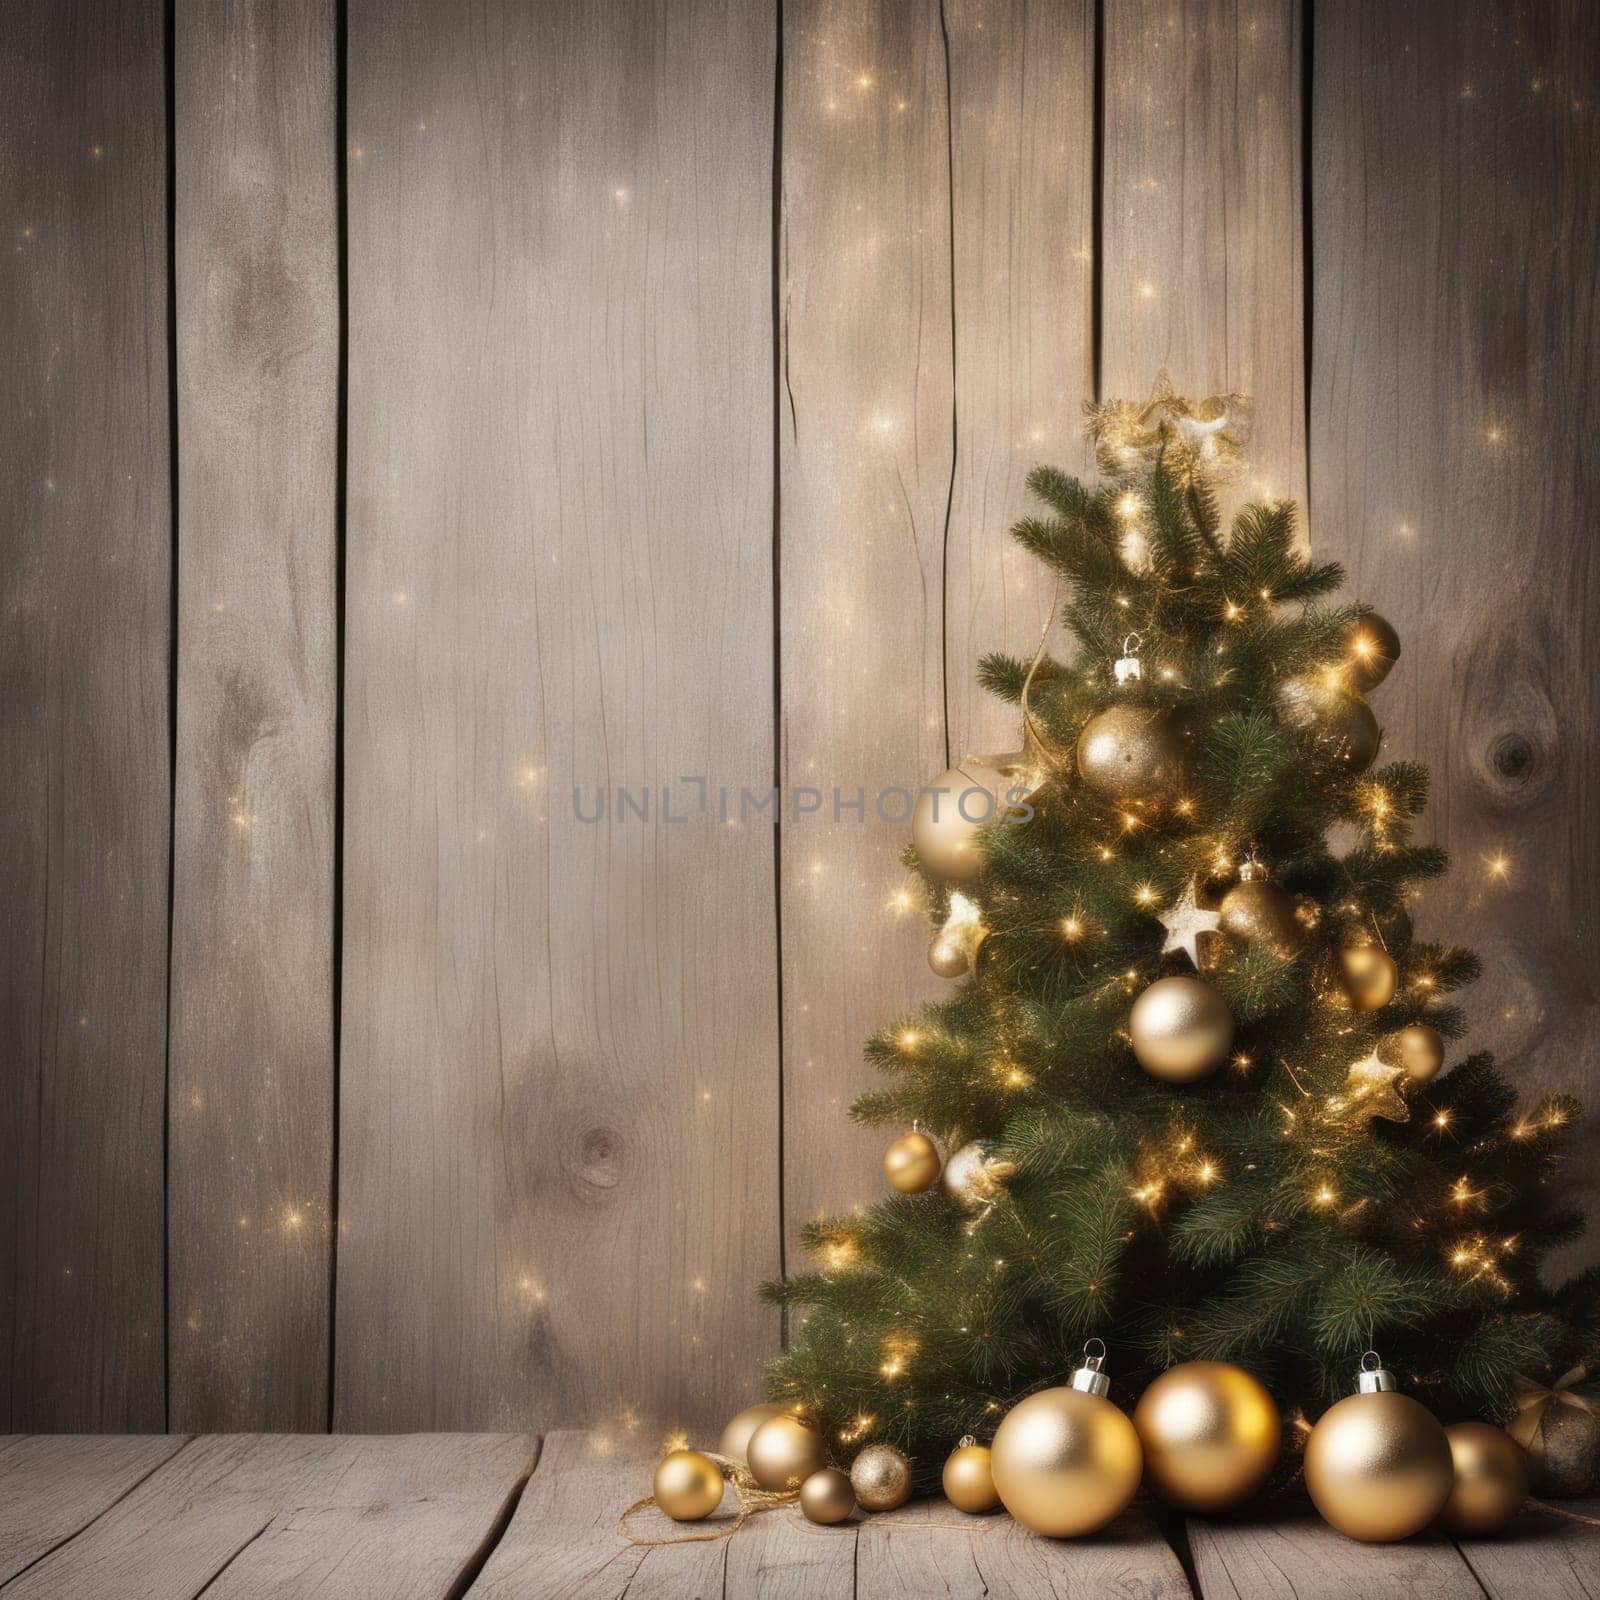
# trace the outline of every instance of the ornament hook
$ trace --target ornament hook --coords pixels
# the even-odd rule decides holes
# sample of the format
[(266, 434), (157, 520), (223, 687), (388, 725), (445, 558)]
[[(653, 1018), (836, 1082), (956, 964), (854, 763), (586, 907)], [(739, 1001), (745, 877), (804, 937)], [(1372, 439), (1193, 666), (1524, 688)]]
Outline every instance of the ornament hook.
[[(1085, 1343), (1083, 1350), (1086, 1364), (1095, 1370), (1099, 1370), (1107, 1357), (1107, 1348), (1103, 1340), (1097, 1337), (1093, 1337)], [(1093, 1347), (1098, 1347), (1097, 1353)]]

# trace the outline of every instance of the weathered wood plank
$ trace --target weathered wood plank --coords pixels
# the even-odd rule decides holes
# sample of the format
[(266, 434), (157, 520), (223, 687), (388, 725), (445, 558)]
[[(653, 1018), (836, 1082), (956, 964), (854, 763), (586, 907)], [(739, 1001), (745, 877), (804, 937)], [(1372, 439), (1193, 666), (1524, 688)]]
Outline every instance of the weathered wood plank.
[(1296, 0), (1109, 0), (1105, 3), (1101, 389), (1104, 396), (1141, 397), (1163, 364), (1180, 390), (1198, 396), (1231, 389), (1249, 392), (1257, 403), (1248, 481), (1228, 493), (1229, 502), (1268, 492), (1306, 502), (1301, 143), (1301, 6)]
[(1201, 1594), (1208, 1600), (1254, 1600), (1288, 1593), (1300, 1600), (1346, 1600), (1353, 1595), (1372, 1600), (1479, 1600), (1482, 1593), (1461, 1555), (1444, 1536), (1430, 1532), (1393, 1545), (1364, 1544), (1347, 1538), (1313, 1515), (1260, 1521), (1189, 1520), (1189, 1543)]
[(537, 1441), (523, 1435), (418, 1435), (378, 1438), (277, 1435), (228, 1435), (196, 1439), (70, 1542), (30, 1568), (6, 1592), (28, 1600), (158, 1596), (184, 1600), (204, 1590), (209, 1600), (243, 1600), (266, 1594), (336, 1593), (351, 1600), (441, 1600), (455, 1591), (533, 1465)]
[(80, 1531), (185, 1445), (185, 1438), (177, 1435), (43, 1435), (0, 1439), (0, 1585), (5, 1583)]
[[(776, 966), (772, 839), (762, 825), (725, 827), (716, 816), (718, 785), (769, 787), (773, 770), (771, 204), (775, 28), (772, 5), (727, 1), (524, 5), (490, 0), (470, 27), (445, 0), (355, 0), (349, 12), (350, 369), (343, 1033), (336, 1420), (344, 1429), (636, 1415), (719, 1427), (734, 1396), (755, 1395), (778, 1328), (752, 1287), (778, 1267)], [(616, 811), (615, 791), (649, 786), (650, 822)], [(590, 816), (600, 787), (612, 797), (604, 824), (578, 821), (574, 788)], [(685, 776), (710, 782), (705, 814)]]
[(171, 1425), (183, 1428), (320, 1430), (327, 1420), (330, 1219), (334, 1077), (333, 940), (339, 334), (333, 0), (283, 7), (252, 0), (185, 4), (175, 10), (177, 340), (180, 498), (177, 746), (168, 1203)]
[(1494, 1539), (1461, 1540), (1458, 1547), (1490, 1600), (1521, 1600), (1532, 1595), (1544, 1600), (1600, 1600), (1600, 1497), (1561, 1503), (1561, 1509), (1593, 1520), (1588, 1524), (1547, 1512), (1527, 1511), (1503, 1534)]
[(1055, 1541), (1032, 1533), (1002, 1513), (989, 1517), (967, 1517), (941, 1499), (919, 1501), (890, 1514), (868, 1517), (861, 1524), (856, 1551), (856, 1593), (879, 1600), (940, 1595), (959, 1597), (1007, 1596), (1009, 1600), (1042, 1600), (1046, 1597), (1135, 1597), (1140, 1600), (1186, 1600), (1191, 1591), (1177, 1557), (1146, 1511), (1134, 1507), (1093, 1538)]
[(1036, 510), (1024, 486), (1028, 470), (1042, 462), (1079, 472), (1086, 464), (1082, 407), (1093, 395), (1094, 5), (1087, 0), (1042, 7), (1019, 0), (947, 0), (943, 17), (949, 57), (951, 217), (954, 309), (955, 469), (945, 550), (945, 678), (952, 753), (1013, 750), (1020, 744), (1015, 710), (985, 693), (975, 682), (977, 660), (995, 649), (1030, 657), (1050, 610), (1053, 588), (1045, 569), (1007, 536), (1016, 518)]
[[(782, 777), (794, 800), (781, 832), (784, 993), (784, 1175), (789, 1239), (812, 1212), (842, 1210), (880, 1196), (882, 1133), (852, 1128), (844, 1111), (863, 1086), (862, 1041), (895, 1008), (933, 991), (921, 925), (897, 924), (890, 903), (906, 877), (898, 859), (910, 822), (883, 820), (910, 809), (888, 790), (913, 791), (946, 768), (942, 558), (953, 465), (949, 181), (945, 55), (936, 0), (793, 0), (784, 6), (784, 115), (780, 292), (782, 391), (780, 422)], [(864, 797), (864, 815), (833, 809), (836, 791), (847, 804)]]
[[(1590, 644), (1600, 606), (1600, 569), (1590, 551), (1600, 496), (1600, 356), (1593, 262), (1600, 251), (1600, 166), (1593, 161), (1594, 109), (1600, 88), (1600, 10), (1575, 0), (1529, 7), (1423, 7), (1374, 2), (1318, 10), (1314, 57), (1313, 228), (1316, 249), (1312, 418), (1313, 537), (1320, 555), (1344, 561), (1356, 592), (1377, 604), (1405, 641), (1402, 662), (1373, 698), (1391, 753), (1429, 762), (1435, 793), (1422, 835), (1451, 849), (1456, 869), (1417, 908), (1424, 936), (1462, 939), (1478, 948), (1486, 976), (1466, 997), (1472, 1049), (1492, 1048), (1521, 1091), (1570, 1090), (1592, 1102), (1600, 1051), (1594, 971), (1600, 915), (1600, 761)], [(1593, 1205), (1600, 1170), (1593, 1161), (1573, 1166)], [(1592, 1235), (1580, 1257), (1592, 1261), (1600, 1244)]]
[(163, 26), (160, 0), (26, 0), (7, 9), (0, 81), (0, 176), (8, 222), (0, 286), (0, 710), (0, 1208), (0, 1428), (157, 1429), (164, 1427), (162, 1098), (165, 1063), (170, 814), (169, 661), (171, 587)]
[(860, 1527), (854, 1522), (825, 1528), (809, 1523), (797, 1508), (790, 1505), (758, 1516), (730, 1540), (724, 1593), (728, 1600), (845, 1600), (854, 1595), (878, 1600), (873, 1591), (856, 1586), (855, 1561)]

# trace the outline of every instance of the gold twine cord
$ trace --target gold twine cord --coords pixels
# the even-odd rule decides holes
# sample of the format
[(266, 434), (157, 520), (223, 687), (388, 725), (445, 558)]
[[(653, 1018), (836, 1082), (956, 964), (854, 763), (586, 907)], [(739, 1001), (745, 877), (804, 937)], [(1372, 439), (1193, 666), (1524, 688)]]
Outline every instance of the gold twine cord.
[(1600, 1527), (1600, 1518), (1565, 1509), (1531, 1497), (1526, 1503), (1528, 1509), (1573, 1521), (1593, 1527)]
[(654, 1495), (643, 1497), (629, 1506), (619, 1517), (616, 1531), (632, 1544), (639, 1546), (662, 1546), (690, 1542), (712, 1542), (732, 1536), (751, 1516), (798, 1501), (798, 1490), (770, 1491), (760, 1487), (746, 1465), (714, 1452), (702, 1451), (719, 1469), (735, 1491), (739, 1507), (736, 1516), (715, 1531), (680, 1535), (666, 1538), (652, 1538), (632, 1533), (627, 1525), (632, 1516), (657, 1504)]

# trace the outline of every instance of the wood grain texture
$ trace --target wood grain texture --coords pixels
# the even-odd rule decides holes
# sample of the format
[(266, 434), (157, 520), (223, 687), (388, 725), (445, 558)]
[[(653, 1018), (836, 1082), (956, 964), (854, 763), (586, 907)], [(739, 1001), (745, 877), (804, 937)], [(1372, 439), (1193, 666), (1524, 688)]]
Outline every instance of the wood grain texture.
[(338, 320), (334, 3), (325, 0), (285, 7), (254, 0), (185, 4), (175, 12), (177, 342), (180, 458), (178, 693), (168, 1178), (171, 1425), (187, 1429), (322, 1429), (327, 1421), (334, 1045), (333, 928), (336, 699)]
[(1196, 396), (1236, 389), (1253, 395), (1256, 407), (1247, 479), (1224, 495), (1228, 505), (1262, 494), (1306, 500), (1301, 144), (1301, 7), (1293, 0), (1105, 0), (1101, 396), (1142, 397), (1164, 364), (1180, 391)]
[[(1567, 0), (1550, 5), (1448, 8), (1449, 27), (1438, 26), (1438, 8), (1372, 3), (1319, 10), (1315, 58), (1313, 162), (1316, 269), (1312, 371), (1313, 530), (1318, 554), (1345, 562), (1353, 593), (1372, 599), (1400, 631), (1405, 655), (1373, 699), (1391, 757), (1421, 758), (1433, 769), (1434, 799), (1421, 834), (1451, 849), (1455, 871), (1427, 894), (1414, 914), (1423, 937), (1461, 940), (1478, 948), (1486, 976), (1466, 996), (1472, 1049), (1492, 1048), (1521, 1092), (1576, 1091), (1592, 1104), (1600, 1051), (1594, 971), (1600, 934), (1600, 754), (1593, 683), (1600, 582), (1591, 532), (1600, 503), (1600, 329), (1594, 263), (1600, 247), (1600, 168), (1593, 160), (1595, 102), (1600, 89), (1600, 10)], [(1571, 1165), (1568, 1179), (1598, 1194), (1594, 1161)], [(1593, 1261), (1600, 1243), (1591, 1235), (1577, 1259)], [(1503, 880), (1488, 865), (1503, 853), (1511, 864)]]
[(1600, 1497), (1561, 1502), (1560, 1510), (1590, 1518), (1588, 1525), (1550, 1512), (1527, 1511), (1496, 1539), (1460, 1540), (1459, 1549), (1490, 1600), (1516, 1600), (1537, 1595), (1542, 1600), (1600, 1600)]
[[(349, 17), (350, 366), (344, 954), (336, 1426), (373, 1429), (617, 1417), (718, 1426), (776, 1348), (777, 1320), (753, 1292), (778, 1267), (776, 954), (771, 833), (717, 820), (717, 785), (770, 787), (772, 755), (771, 203), (775, 26), (772, 7), (729, 1), (527, 5), (491, 0), (469, 25), (443, 0), (354, 0)], [(615, 803), (650, 788), (648, 824)], [(685, 776), (709, 781), (707, 813)]]
[(1015, 749), (1021, 744), (1016, 710), (986, 693), (975, 682), (978, 659), (998, 649), (1029, 659), (1050, 612), (1054, 589), (1046, 569), (1008, 537), (1012, 523), (1038, 509), (1026, 491), (1026, 474), (1041, 462), (1079, 473), (1089, 463), (1082, 432), (1084, 402), (1093, 398), (1094, 6), (1086, 0), (1043, 7), (1016, 0), (946, 0), (944, 20), (949, 60), (950, 175), (954, 314), (955, 468), (945, 549), (945, 676), (950, 748), (954, 756)]
[(1306, 1516), (1265, 1522), (1191, 1519), (1188, 1524), (1189, 1544), (1201, 1595), (1207, 1600), (1256, 1600), (1290, 1593), (1298, 1600), (1346, 1600), (1354, 1594), (1365, 1600), (1481, 1600), (1481, 1590), (1463, 1558), (1447, 1538), (1431, 1532), (1391, 1545), (1364, 1544), (1347, 1538), (1316, 1517)]
[(85, 1528), (182, 1447), (186, 1439), (176, 1435), (49, 1435), (0, 1438), (0, 1586)]
[[(909, 793), (947, 767), (944, 701), (944, 540), (953, 466), (953, 395), (946, 64), (939, 10), (934, 0), (791, 0), (785, 4), (780, 305), (782, 779), (792, 798), (781, 832), (784, 1017), (784, 1177), (790, 1242), (810, 1214), (845, 1210), (882, 1194), (882, 1131), (852, 1129), (845, 1111), (866, 1083), (861, 1042), (899, 1008), (936, 992), (924, 958), (928, 931), (915, 916), (897, 920), (890, 901), (907, 879), (898, 857), (909, 835)], [(865, 815), (834, 807), (835, 794)]]
[(167, 265), (162, 10), (158, 0), (29, 0), (7, 9), (0, 81), (0, 168), (8, 241), (0, 274), (0, 650), (0, 1206), (0, 1427), (119, 1430), (163, 1427), (162, 1136), (168, 915), (171, 542), (166, 331)]
[(270, 1594), (338, 1594), (342, 1600), (445, 1600), (480, 1553), (535, 1461), (536, 1440), (518, 1435), (417, 1435), (389, 1438), (229, 1435), (195, 1439), (83, 1532), (26, 1571), (6, 1592), (23, 1600), (133, 1600), (133, 1596), (185, 1600), (204, 1591), (209, 1600), (244, 1600)]

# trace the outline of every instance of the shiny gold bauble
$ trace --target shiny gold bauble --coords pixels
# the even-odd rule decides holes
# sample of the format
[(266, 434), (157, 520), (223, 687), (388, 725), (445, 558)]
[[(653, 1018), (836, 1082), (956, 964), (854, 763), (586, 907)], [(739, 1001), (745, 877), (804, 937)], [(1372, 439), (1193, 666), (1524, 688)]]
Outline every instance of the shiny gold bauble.
[(661, 1459), (656, 1468), (653, 1483), (653, 1493), (658, 1506), (668, 1515), (677, 1521), (695, 1521), (705, 1518), (720, 1505), (724, 1490), (724, 1480), (716, 1463), (703, 1453), (689, 1449), (673, 1450)]
[(1287, 959), (1293, 957), (1303, 945), (1305, 930), (1297, 916), (1296, 902), (1285, 891), (1262, 878), (1236, 883), (1223, 897), (1218, 907), (1223, 931), (1234, 939), (1262, 946)]
[(1016, 773), (1003, 771), (980, 757), (968, 757), (961, 765), (945, 771), (920, 792), (912, 815), (912, 840), (921, 864), (932, 874), (958, 883), (976, 876), (983, 862), (975, 840), (980, 829), (1005, 815), (1005, 796), (1019, 782)]
[(1344, 676), (1352, 688), (1364, 694), (1374, 688), (1384, 680), (1401, 654), (1401, 642), (1393, 626), (1375, 613), (1351, 622), (1345, 632), (1346, 662)]
[(962, 934), (950, 934), (940, 933), (931, 942), (928, 953), (928, 960), (931, 970), (939, 977), (953, 980), (964, 976), (971, 968), (973, 952), (971, 940)]
[(948, 1457), (942, 1471), (942, 1487), (946, 1497), (955, 1509), (972, 1514), (986, 1513), (998, 1507), (1000, 1500), (994, 1483), (990, 1448), (975, 1442), (968, 1436)]
[(1453, 1479), (1450, 1447), (1440, 1424), (1424, 1406), (1407, 1396), (1394, 1391), (1353, 1394), (1333, 1405), (1311, 1431), (1304, 1453), (1305, 1485), (1319, 1513), (1335, 1528), (1350, 1537), (1369, 1542), (1387, 1542), (1408, 1537), (1434, 1521), (1450, 1495)]
[(1445, 1429), (1453, 1464), (1453, 1487), (1439, 1519), (1448, 1532), (1458, 1536), (1480, 1537), (1500, 1533), (1521, 1509), (1529, 1494), (1529, 1477), (1525, 1451), (1503, 1429), (1480, 1422), (1464, 1422)]
[(1134, 1051), (1142, 1067), (1151, 1075), (1171, 1083), (1188, 1083), (1208, 1077), (1223, 1062), (1232, 1043), (1234, 1028), (1232, 1014), (1218, 990), (1200, 978), (1179, 975), (1156, 980), (1143, 991), (1133, 1005), (1128, 1024)]
[(728, 1422), (722, 1432), (717, 1453), (748, 1466), (747, 1451), (750, 1438), (760, 1425), (773, 1417), (788, 1414), (786, 1408), (777, 1404), (761, 1403), (743, 1409)]
[(1116, 704), (1092, 718), (1082, 730), (1076, 746), (1076, 764), (1082, 780), (1099, 793), (1118, 802), (1155, 801), (1171, 798), (1181, 791), (1187, 775), (1188, 744), (1182, 720), (1169, 709)]
[(975, 1211), (992, 1201), (1001, 1193), (1004, 1180), (1015, 1172), (1015, 1164), (999, 1157), (992, 1141), (976, 1140), (965, 1144), (955, 1151), (944, 1165), (941, 1179), (945, 1194), (963, 1210)]
[(1199, 1359), (1167, 1370), (1145, 1390), (1132, 1416), (1143, 1450), (1146, 1475), (1154, 1488), (1168, 1501), (1191, 1512), (1211, 1513), (1239, 1506), (1262, 1486), (1277, 1461), (1282, 1429), (1277, 1408), (1265, 1387), (1247, 1371), (1227, 1363)]
[(795, 1490), (810, 1476), (826, 1465), (826, 1452), (819, 1430), (793, 1415), (780, 1414), (760, 1424), (750, 1437), (747, 1448), (747, 1462), (760, 1488), (777, 1492)]
[(1284, 680), (1277, 690), (1277, 707), (1283, 720), (1307, 738), (1316, 757), (1339, 770), (1354, 774), (1365, 771), (1377, 755), (1382, 734), (1366, 699), (1327, 678), (1307, 677)]
[(849, 1480), (857, 1502), (865, 1510), (875, 1512), (892, 1510), (904, 1503), (910, 1495), (912, 1482), (911, 1463), (903, 1452), (884, 1442), (865, 1446), (857, 1455), (850, 1468)]
[(823, 1525), (834, 1525), (847, 1519), (855, 1511), (856, 1499), (849, 1476), (838, 1468), (826, 1467), (813, 1473), (801, 1484), (799, 1500), (802, 1512), (809, 1521)]
[(1349, 946), (1341, 950), (1339, 956), (1342, 982), (1353, 1008), (1360, 1012), (1371, 1012), (1379, 1010), (1393, 999), (1398, 985), (1398, 967), (1391, 957), (1377, 945), (1362, 944)]
[(1444, 1040), (1437, 1030), (1425, 1024), (1415, 1023), (1406, 1026), (1384, 1040), (1379, 1049), (1380, 1058), (1387, 1064), (1400, 1067), (1413, 1082), (1426, 1082), (1433, 1078), (1441, 1068), (1444, 1058)]
[(883, 1170), (888, 1181), (896, 1190), (906, 1193), (922, 1192), (932, 1187), (939, 1179), (942, 1163), (939, 1147), (928, 1135), (915, 1131), (896, 1139), (884, 1153)]
[(1002, 1420), (991, 1447), (992, 1476), (1000, 1499), (1012, 1516), (1031, 1530), (1054, 1537), (1082, 1536), (1104, 1527), (1128, 1504), (1139, 1484), (1142, 1460), (1138, 1435), (1126, 1415), (1104, 1397), (1066, 1386), (1037, 1392), (1018, 1403)]

